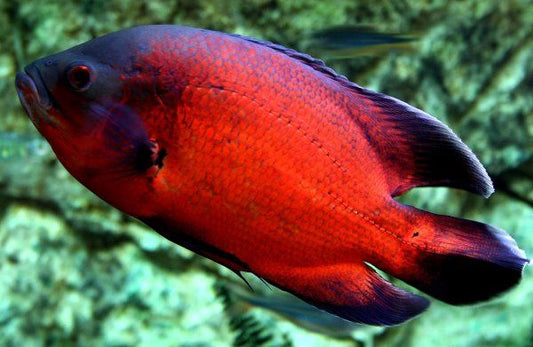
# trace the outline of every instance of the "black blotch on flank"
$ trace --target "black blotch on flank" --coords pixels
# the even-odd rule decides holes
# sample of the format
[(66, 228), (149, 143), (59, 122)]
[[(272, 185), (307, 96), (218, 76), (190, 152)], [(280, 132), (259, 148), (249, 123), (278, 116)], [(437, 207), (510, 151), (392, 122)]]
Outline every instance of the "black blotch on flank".
[(137, 169), (144, 172), (154, 165), (152, 157), (155, 146), (152, 142), (144, 142), (139, 144), (136, 155), (135, 165)]

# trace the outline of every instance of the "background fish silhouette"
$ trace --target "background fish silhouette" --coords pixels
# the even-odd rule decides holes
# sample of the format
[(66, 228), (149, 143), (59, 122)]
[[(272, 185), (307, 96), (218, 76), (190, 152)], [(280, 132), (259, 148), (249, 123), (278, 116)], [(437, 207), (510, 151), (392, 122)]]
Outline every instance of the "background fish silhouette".
[(144, 221), (170, 240), (221, 263), (236, 272), (250, 271), (322, 309), (354, 322), (382, 325), (398, 324), (424, 311), (429, 300), (393, 286), (371, 269), (372, 265), (452, 305), (484, 301), (516, 284), (528, 259), (506, 232), (482, 223), (428, 213), (397, 202), (392, 198), (418, 186), (449, 186), (488, 196), (493, 190), (489, 177), (473, 153), (445, 125), (425, 113), (398, 100), (357, 86), (311, 57), (272, 43), (205, 30), (172, 26), (146, 26), (113, 33), (33, 63), (17, 76), (16, 84), (22, 104), (39, 131), (46, 137), (59, 159), (75, 178), (112, 205)]
[[(326, 312), (304, 302), (289, 293), (280, 290), (270, 286), (265, 294), (257, 291), (252, 291), (247, 288), (228, 282), (223, 282), (216, 285), (217, 295), (223, 299), (225, 310), (231, 318), (233, 324), (238, 330), (247, 331), (246, 326), (241, 326), (252, 318), (249, 311), (251, 308), (258, 307), (268, 310), (277, 315), (282, 317), (307, 330), (340, 339), (351, 339), (355, 330), (361, 329), (362, 325), (348, 321)], [(385, 328), (371, 327), (380, 331)]]

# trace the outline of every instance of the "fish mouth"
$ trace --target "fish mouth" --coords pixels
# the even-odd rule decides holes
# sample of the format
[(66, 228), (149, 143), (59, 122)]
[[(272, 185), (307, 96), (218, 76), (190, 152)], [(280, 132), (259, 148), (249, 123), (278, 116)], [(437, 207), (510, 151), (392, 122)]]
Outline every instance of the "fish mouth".
[(51, 120), (49, 113), (53, 106), (53, 102), (40, 74), (38, 68), (33, 65), (30, 65), (25, 68), (25, 72), (18, 72), (16, 76), (15, 84), (18, 96), (23, 107), (30, 118), (34, 123), (38, 122), (41, 117), (50, 122)]
[(34, 100), (38, 102), (40, 106), (47, 110), (52, 107), (52, 100), (46, 87), (43, 81), (40, 73), (37, 67), (33, 64), (25, 67), (25, 73), (21, 72), (17, 73), (15, 82), (19, 96), (21, 100), (26, 98), (31, 95)]

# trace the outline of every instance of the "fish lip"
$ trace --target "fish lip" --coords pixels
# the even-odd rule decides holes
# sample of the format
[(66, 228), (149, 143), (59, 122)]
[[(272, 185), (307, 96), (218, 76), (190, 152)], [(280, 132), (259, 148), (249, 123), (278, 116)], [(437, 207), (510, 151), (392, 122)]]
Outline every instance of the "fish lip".
[[(39, 70), (34, 64), (32, 64), (25, 67), (24, 72), (17, 72), (15, 85), (16, 83), (17, 92), (23, 104), (28, 103), (27, 99), (31, 98), (38, 103), (39, 107), (46, 111), (50, 110), (54, 106), (49, 92), (44, 83)], [(23, 105), (26, 108), (31, 105)]]
[(40, 103), (37, 88), (34, 82), (31, 77), (26, 74), (22, 72), (18, 72), (16, 76), (15, 84), (18, 96), (21, 103), (26, 113), (33, 122), (38, 122), (37, 115), (39, 112), (35, 109), (39, 108)]
[(44, 84), (39, 71), (37, 67), (32, 64), (25, 68), (25, 72), (19, 72), (16, 74), (15, 85), (20, 102), (29, 118), (36, 126), (39, 129), (42, 119), (48, 124), (56, 127), (59, 125), (58, 120), (51, 116), (51, 114), (55, 109), (54, 103), (47, 88)]

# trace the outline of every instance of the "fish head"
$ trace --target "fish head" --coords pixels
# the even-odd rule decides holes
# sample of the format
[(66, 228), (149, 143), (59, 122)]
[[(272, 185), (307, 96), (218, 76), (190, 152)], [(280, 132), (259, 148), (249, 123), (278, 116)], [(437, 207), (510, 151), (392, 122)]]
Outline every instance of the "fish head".
[(28, 116), (40, 133), (49, 141), (59, 158), (63, 163), (63, 153), (73, 155), (75, 150), (80, 162), (84, 159), (85, 148), (89, 144), (94, 147), (94, 133), (91, 127), (98, 123), (99, 116), (94, 109), (101, 106), (120, 103), (124, 83), (120, 77), (120, 72), (112, 64), (115, 55), (113, 51), (105, 51), (100, 43), (101, 52), (95, 51), (94, 44), (90, 45), (84, 44), (56, 54), (36, 60), (25, 67), (23, 72), (18, 72), (15, 83), (19, 99)]
[(62, 52), (36, 60), (25, 67), (23, 72), (17, 74), (15, 84), (20, 101), (27, 114), (37, 129), (48, 141), (59, 160), (74, 177), (105, 200), (131, 214), (136, 214), (130, 203), (148, 189), (149, 179), (153, 178), (155, 161), (162, 166), (162, 157), (157, 155), (158, 146), (150, 137), (145, 123), (142, 118), (144, 110), (139, 110), (132, 101), (145, 97), (132, 94), (132, 85), (136, 83), (138, 90), (145, 90), (144, 86), (138, 86), (138, 76), (134, 58), (144, 47), (138, 37), (129, 40), (130, 36), (117, 32), (90, 41)]

